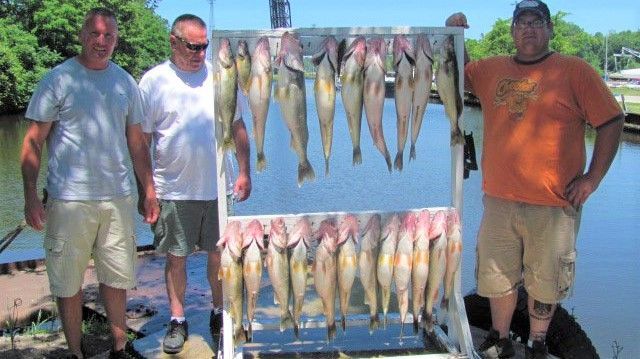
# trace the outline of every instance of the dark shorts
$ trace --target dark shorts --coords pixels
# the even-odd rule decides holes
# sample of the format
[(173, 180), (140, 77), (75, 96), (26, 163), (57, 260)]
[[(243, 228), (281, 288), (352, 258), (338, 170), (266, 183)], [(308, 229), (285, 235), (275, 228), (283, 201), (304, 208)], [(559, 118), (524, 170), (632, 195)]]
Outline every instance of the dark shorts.
[(218, 217), (218, 200), (207, 201), (193, 200), (160, 200), (160, 215), (157, 222), (152, 227), (154, 234), (154, 245), (159, 253), (169, 253), (176, 256), (186, 256), (198, 250), (211, 251), (217, 250), (216, 245), (219, 238)]

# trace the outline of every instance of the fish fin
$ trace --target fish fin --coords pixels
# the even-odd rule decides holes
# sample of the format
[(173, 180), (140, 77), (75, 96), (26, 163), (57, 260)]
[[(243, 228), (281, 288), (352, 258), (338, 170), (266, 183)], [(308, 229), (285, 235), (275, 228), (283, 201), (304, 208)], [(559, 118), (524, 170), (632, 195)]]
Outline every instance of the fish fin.
[(362, 163), (362, 157), (361, 150), (359, 146), (353, 148), (353, 158), (352, 163), (354, 166)]
[(399, 171), (402, 171), (403, 167), (403, 152), (398, 152), (396, 156), (394, 164), (395, 164), (395, 169)]
[(266, 168), (266, 159), (263, 151), (262, 153), (257, 153), (256, 171), (259, 173), (265, 170)]
[(328, 334), (328, 341), (333, 341), (331, 340), (335, 339), (337, 331), (336, 325), (335, 323), (331, 323), (333, 324), (327, 326)]
[(298, 185), (300, 188), (305, 180), (311, 181), (315, 180), (315, 173), (311, 165), (308, 160), (304, 160), (306, 161), (304, 163), (300, 163), (298, 167)]
[(416, 158), (416, 152), (415, 145), (413, 142), (410, 147), (410, 153), (409, 160), (415, 160)]

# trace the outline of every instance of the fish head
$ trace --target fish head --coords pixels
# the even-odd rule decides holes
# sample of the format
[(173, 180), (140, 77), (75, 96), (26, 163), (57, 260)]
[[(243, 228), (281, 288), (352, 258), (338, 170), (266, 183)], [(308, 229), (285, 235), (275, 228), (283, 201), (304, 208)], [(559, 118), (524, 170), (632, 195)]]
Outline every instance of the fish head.
[(344, 68), (348, 61), (355, 62), (360, 68), (364, 67), (365, 60), (366, 56), (366, 40), (363, 36), (359, 36), (354, 40), (353, 40), (341, 60), (342, 67)]
[(291, 234), (288, 239), (287, 246), (292, 247), (296, 246), (300, 240), (303, 240), (305, 245), (308, 247), (310, 244), (312, 237), (312, 227), (310, 222), (308, 218), (302, 217), (295, 224)]
[(248, 224), (244, 231), (243, 236), (243, 242), (242, 247), (245, 248), (249, 246), (251, 242), (256, 241), (256, 242), (260, 248), (264, 249), (264, 230), (263, 226), (259, 220), (255, 219)]
[(357, 245), (358, 237), (358, 232), (359, 228), (357, 219), (354, 215), (348, 214), (342, 221), (339, 228), (338, 239), (338, 244), (344, 243), (347, 239), (351, 238)]
[(373, 247), (377, 246), (378, 242), (380, 241), (381, 231), (381, 215), (376, 213), (376, 214), (372, 215), (365, 226), (362, 232), (362, 246), (364, 247), (366, 242)]
[(365, 67), (366, 68), (373, 65), (378, 66), (386, 73), (385, 62), (387, 51), (387, 45), (383, 37), (374, 37), (368, 41), (366, 50)]
[(270, 46), (269, 41), (267, 37), (263, 36), (258, 41), (254, 50), (252, 57), (252, 64), (254, 63), (258, 64), (263, 68), (267, 70), (271, 70), (271, 59)]
[(414, 239), (414, 234), (415, 236), (417, 218), (415, 214), (411, 212), (409, 212), (404, 215), (400, 231), (401, 233), (405, 233), (410, 236), (410, 238)]
[(300, 42), (298, 38), (294, 35), (286, 31), (281, 37), (280, 50), (277, 61), (280, 66), (285, 66), (291, 70), (295, 71), (304, 72), (304, 67), (302, 57), (302, 47)]
[(422, 210), (417, 216), (416, 230), (416, 234), (415, 239), (422, 237), (429, 238), (429, 234), (431, 223), (431, 215), (429, 210)]
[(447, 231), (448, 233), (452, 233), (456, 228), (460, 228), (460, 220), (458, 211), (456, 208), (452, 208), (448, 211), (447, 216)]
[(394, 65), (397, 66), (401, 62), (403, 58), (406, 58), (409, 62), (414, 63), (414, 51), (410, 40), (401, 34), (394, 35), (393, 46), (393, 53)]
[(287, 248), (287, 237), (286, 226), (283, 217), (277, 217), (279, 218), (272, 219), (270, 225), (269, 237), (269, 241), (270, 245), (273, 245), (279, 248)]
[(415, 58), (418, 58), (418, 55), (421, 54), (428, 58), (433, 64), (433, 54), (429, 39), (427, 35), (425, 34), (419, 34), (417, 38), (416, 39), (416, 46), (415, 50), (416, 52)]
[(232, 255), (233, 255), (237, 258), (241, 258), (243, 240), (243, 236), (241, 230), (241, 225), (239, 221), (230, 221), (226, 226), (223, 235), (217, 243), (217, 247), (228, 248)]
[(237, 57), (241, 58), (245, 58), (249, 57), (249, 51), (247, 42), (244, 40), (238, 40), (236, 55)]
[(396, 239), (399, 232), (401, 223), (399, 215), (395, 212), (387, 221), (384, 228), (382, 232), (382, 238), (386, 238), (390, 236), (395, 236)]
[(431, 224), (429, 232), (429, 237), (432, 241), (436, 239), (442, 234), (446, 234), (447, 220), (447, 216), (445, 210), (438, 210), (434, 215), (431, 221)]
[(312, 61), (316, 67), (326, 58), (329, 63), (334, 71), (337, 71), (338, 61), (338, 45), (337, 41), (334, 36), (330, 35), (325, 38), (322, 43), (320, 49), (317, 53), (312, 56)]
[(320, 243), (322, 245), (331, 253), (335, 252), (337, 247), (338, 233), (338, 229), (335, 220), (332, 218), (327, 218), (320, 223), (319, 227), (314, 236)]
[(228, 38), (221, 38), (220, 41), (218, 51), (218, 63), (221, 67), (228, 68), (235, 65), (234, 58), (231, 48), (230, 41)]

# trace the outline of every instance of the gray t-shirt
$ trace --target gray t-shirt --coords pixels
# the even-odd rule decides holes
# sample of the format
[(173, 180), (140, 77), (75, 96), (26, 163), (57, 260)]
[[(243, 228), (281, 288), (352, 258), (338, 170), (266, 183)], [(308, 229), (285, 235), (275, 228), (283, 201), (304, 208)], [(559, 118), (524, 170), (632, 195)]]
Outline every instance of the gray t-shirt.
[(29, 103), (25, 117), (31, 120), (42, 122), (54, 122), (47, 140), (48, 152), (48, 166), (47, 189), (51, 198), (66, 200), (107, 200), (131, 194), (129, 155), (126, 137), (126, 126), (140, 123), (142, 119), (142, 111), (140, 94), (136, 83), (128, 73), (111, 61), (105, 70), (91, 70), (80, 64), (74, 57), (51, 69), (40, 82)]

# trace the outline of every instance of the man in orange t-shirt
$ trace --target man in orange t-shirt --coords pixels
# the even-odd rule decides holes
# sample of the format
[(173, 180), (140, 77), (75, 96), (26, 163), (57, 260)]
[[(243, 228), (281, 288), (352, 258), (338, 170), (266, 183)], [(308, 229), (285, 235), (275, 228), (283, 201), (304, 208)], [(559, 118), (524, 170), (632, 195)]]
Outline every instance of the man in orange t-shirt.
[[(573, 286), (576, 253), (575, 243), (580, 221), (581, 207), (598, 186), (608, 169), (616, 153), (623, 124), (623, 113), (605, 84), (591, 66), (579, 58), (555, 53), (549, 49), (549, 41), (553, 31), (553, 25), (547, 5), (538, 0), (527, 0), (518, 2), (514, 11), (511, 32), (517, 52), (512, 56), (497, 56), (469, 63), (465, 53), (465, 86), (479, 98), (483, 110), (484, 134), (482, 162), (484, 199), (484, 213), (478, 236), (477, 265), (478, 293), (490, 299), (492, 328), (479, 350), (485, 358), (508, 358), (514, 355), (513, 346), (508, 336), (512, 315), (516, 306), (518, 287), (523, 284), (529, 296), (530, 337), (526, 347), (526, 358), (543, 358), (547, 356), (546, 333), (557, 304), (569, 295)], [(596, 136), (593, 157), (586, 173), (585, 134), (586, 123), (595, 128)], [(465, 15), (457, 12), (447, 19), (446, 25), (468, 27)]]

